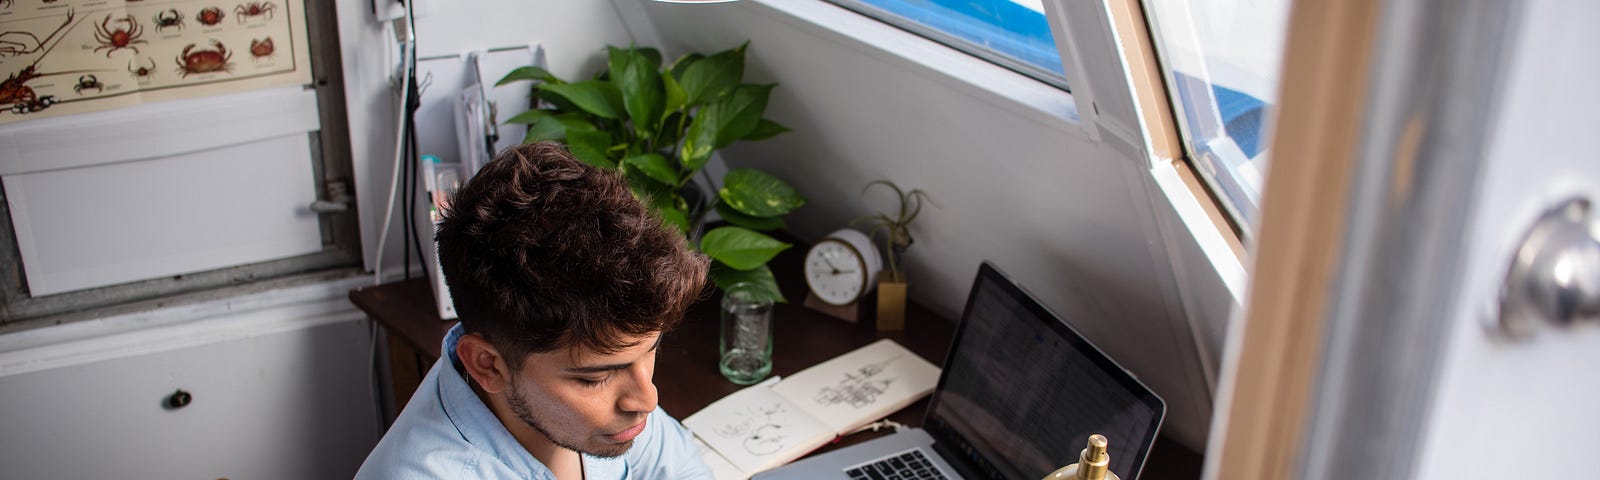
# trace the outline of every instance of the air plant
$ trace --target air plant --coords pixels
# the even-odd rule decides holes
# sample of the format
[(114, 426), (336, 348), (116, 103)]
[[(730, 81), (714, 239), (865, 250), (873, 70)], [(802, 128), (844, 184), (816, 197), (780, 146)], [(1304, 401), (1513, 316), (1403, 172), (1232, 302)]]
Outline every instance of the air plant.
[(875, 214), (858, 218), (850, 223), (866, 222), (870, 224), (869, 232), (875, 241), (881, 236), (888, 262), (890, 281), (897, 283), (905, 283), (905, 276), (902, 270), (901, 258), (905, 252), (914, 242), (909, 227), (921, 212), (924, 203), (933, 203), (927, 193), (919, 189), (906, 190), (889, 180), (876, 180), (863, 187), (861, 194), (863, 198), (872, 187), (881, 185), (893, 190), (899, 205), (897, 212), (892, 215), (881, 211)]

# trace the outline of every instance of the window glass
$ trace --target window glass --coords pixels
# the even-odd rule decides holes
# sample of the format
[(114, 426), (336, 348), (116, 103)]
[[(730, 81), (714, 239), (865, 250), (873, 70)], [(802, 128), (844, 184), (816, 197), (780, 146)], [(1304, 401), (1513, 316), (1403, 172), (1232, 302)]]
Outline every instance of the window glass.
[(1257, 218), (1269, 148), (1269, 128), (1278, 93), (1278, 84), (1288, 20), (1289, 0), (1145, 0), (1144, 6), (1171, 99), (1175, 107), (1188, 159), (1244, 232), (1253, 228)]
[(900, 28), (934, 40), (1063, 89), (1067, 89), (1062, 62), (1043, 12), (1042, 0), (828, 0), (834, 3)]

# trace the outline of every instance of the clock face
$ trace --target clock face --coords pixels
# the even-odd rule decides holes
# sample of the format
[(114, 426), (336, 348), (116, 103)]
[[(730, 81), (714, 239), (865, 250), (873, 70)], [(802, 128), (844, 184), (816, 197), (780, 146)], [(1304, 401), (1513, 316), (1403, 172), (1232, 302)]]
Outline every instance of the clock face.
[(834, 305), (844, 305), (856, 301), (866, 289), (866, 270), (860, 254), (853, 247), (834, 239), (827, 239), (818, 243), (807, 252), (804, 268), (806, 282), (812, 293), (824, 302)]

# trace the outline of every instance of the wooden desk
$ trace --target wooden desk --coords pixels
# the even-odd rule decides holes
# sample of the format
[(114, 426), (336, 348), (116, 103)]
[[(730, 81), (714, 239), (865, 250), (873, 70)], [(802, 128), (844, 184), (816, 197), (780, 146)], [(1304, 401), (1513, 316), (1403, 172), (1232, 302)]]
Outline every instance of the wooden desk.
[[(797, 246), (780, 254), (771, 265), (790, 303), (778, 305), (774, 314), (774, 374), (786, 376), (882, 338), (891, 338), (936, 365), (941, 365), (953, 334), (954, 323), (912, 303), (907, 308), (905, 331), (877, 332), (871, 322), (872, 304), (865, 305), (864, 321), (854, 324), (822, 315), (800, 305), (805, 293), (800, 274), (804, 248)], [(741, 388), (723, 378), (718, 369), (719, 293), (710, 290), (704, 299), (691, 308), (678, 328), (664, 337), (658, 354), (655, 377), (661, 408), (680, 419)], [(425, 280), (415, 280), (353, 290), (349, 298), (391, 333), (391, 347), (401, 344), (414, 349), (430, 361), (438, 358), (442, 336), (455, 322), (440, 321), (430, 288)], [(1194, 479), (1200, 477), (1200, 455), (1164, 438), (1158, 439), (1141, 479)], [(920, 427), (928, 401), (923, 399), (887, 417), (902, 424)], [(854, 434), (819, 450), (826, 451), (887, 435), (888, 431)], [(407, 383), (397, 379), (397, 402), (409, 398), (410, 391), (400, 386)]]

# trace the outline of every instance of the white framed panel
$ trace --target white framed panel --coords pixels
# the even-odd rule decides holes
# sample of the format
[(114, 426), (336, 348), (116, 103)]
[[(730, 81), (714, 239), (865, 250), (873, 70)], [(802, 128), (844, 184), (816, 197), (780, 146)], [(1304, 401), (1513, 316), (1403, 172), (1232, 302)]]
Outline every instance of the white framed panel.
[(316, 199), (309, 134), (292, 134), (156, 159), (10, 175), (3, 179), (31, 296), (39, 296), (290, 257), (322, 250), (319, 218), (306, 207)]
[(296, 133), (312, 132), (320, 128), (316, 92), (296, 86), (266, 90), (140, 105), (116, 110), (34, 120), (0, 126), (0, 176), (164, 157), (201, 151)]

